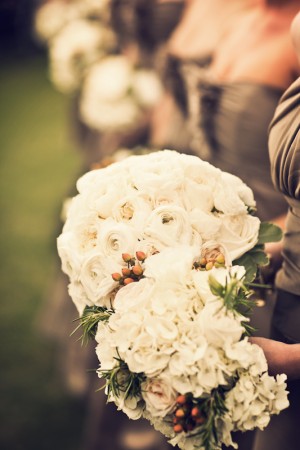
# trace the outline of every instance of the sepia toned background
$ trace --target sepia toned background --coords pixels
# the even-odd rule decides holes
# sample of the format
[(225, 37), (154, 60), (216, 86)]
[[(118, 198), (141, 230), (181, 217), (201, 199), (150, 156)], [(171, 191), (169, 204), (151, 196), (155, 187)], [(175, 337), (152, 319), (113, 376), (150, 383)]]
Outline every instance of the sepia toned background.
[(32, 13), (35, 6), (33, 1), (5, 0), (0, 3), (0, 43), (1, 47), (0, 78), (0, 137), (1, 159), (0, 173), (1, 211), (1, 277), (0, 376), (0, 448), (7, 450), (39, 450), (54, 449), (75, 450), (81, 448), (83, 407), (81, 399), (69, 395), (64, 386), (58, 365), (56, 343), (45, 336), (40, 327), (45, 306), (58, 266), (55, 244), (55, 239), (59, 232), (59, 218), (62, 201), (78, 174), (80, 162), (75, 144), (72, 140), (68, 119), (69, 100), (55, 91), (49, 82), (47, 68), (47, 55), (34, 39), (31, 31)]

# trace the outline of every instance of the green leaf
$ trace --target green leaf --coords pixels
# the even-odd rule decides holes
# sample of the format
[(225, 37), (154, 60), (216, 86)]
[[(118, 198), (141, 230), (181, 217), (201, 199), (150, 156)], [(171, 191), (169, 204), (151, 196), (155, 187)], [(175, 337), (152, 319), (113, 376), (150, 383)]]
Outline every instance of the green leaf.
[(245, 276), (245, 282), (248, 283), (254, 280), (256, 276), (257, 272), (257, 265), (254, 260), (251, 256), (250, 252), (248, 252), (233, 262), (234, 265), (238, 265), (246, 267), (245, 268), (246, 273)]
[(262, 222), (260, 225), (259, 233), (258, 238), (258, 244), (262, 244), (270, 242), (277, 242), (281, 240), (282, 238), (282, 232), (281, 228), (274, 224), (266, 222)]
[(254, 247), (254, 249), (253, 249), (248, 253), (256, 264), (259, 266), (265, 266), (269, 264), (269, 258), (266, 253), (262, 250), (258, 248)]

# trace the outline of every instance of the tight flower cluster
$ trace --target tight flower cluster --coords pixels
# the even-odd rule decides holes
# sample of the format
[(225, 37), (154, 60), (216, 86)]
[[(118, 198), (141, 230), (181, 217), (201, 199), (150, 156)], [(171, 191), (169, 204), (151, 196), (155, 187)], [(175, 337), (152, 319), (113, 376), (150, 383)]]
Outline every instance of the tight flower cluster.
[(70, 293), (86, 325), (89, 310), (95, 319), (97, 307), (101, 318), (93, 332), (98, 344), (96, 351), (101, 364), (98, 372), (99, 376), (105, 378), (108, 400), (112, 401), (132, 419), (145, 417), (174, 444), (185, 450), (197, 448), (208, 450), (221, 448), (221, 444), (232, 445), (231, 431), (265, 428), (272, 414), (277, 414), (288, 405), (284, 374), (275, 378), (268, 376), (266, 359), (261, 349), (249, 342), (247, 335), (247, 319), (243, 307), (249, 303), (250, 292), (246, 283), (247, 270), (239, 261), (253, 250), (262, 252), (260, 241), (261, 225), (259, 219), (248, 212), (255, 208), (252, 191), (238, 178), (221, 171), (195, 157), (167, 150), (146, 155), (130, 157), (103, 169), (93, 171), (83, 176), (77, 183), (79, 193), (71, 202), (63, 232), (58, 239), (58, 247), (63, 269), (70, 277)]

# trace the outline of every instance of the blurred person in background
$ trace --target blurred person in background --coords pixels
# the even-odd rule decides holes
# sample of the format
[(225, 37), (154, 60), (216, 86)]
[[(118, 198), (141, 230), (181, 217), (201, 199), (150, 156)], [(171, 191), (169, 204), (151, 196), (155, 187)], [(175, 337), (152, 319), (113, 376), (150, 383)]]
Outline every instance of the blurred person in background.
[[(275, 374), (282, 372), (287, 373), (290, 406), (279, 416), (274, 417), (265, 431), (257, 433), (254, 450), (261, 450), (267, 449), (278, 450), (288, 449), (295, 450), (299, 448), (300, 433), (299, 429), (300, 409), (299, 403), (300, 393), (300, 282), (300, 157), (300, 77), (288, 89), (284, 94), (276, 111), (270, 127), (269, 148), (272, 178), (275, 186), (284, 196), (289, 206), (289, 210), (286, 223), (286, 230), (283, 242), (283, 265), (276, 278), (277, 300), (273, 315), (271, 340), (260, 338), (253, 338), (254, 342), (262, 346), (271, 369)], [(291, 32), (294, 45), (300, 65), (300, 11), (292, 22)]]
[[(270, 177), (268, 150), (268, 127), (282, 93), (296, 77), (299, 70), (289, 34), (289, 27), (300, 5), (299, 0), (286, 2), (254, 0), (236, 1), (225, 2), (227, 6), (222, 6), (222, 0), (216, 0), (208, 4), (203, 27), (199, 25), (200, 2), (193, 0), (188, 3), (182, 20), (168, 42), (169, 65), (176, 61), (176, 71), (172, 70), (176, 83), (172, 85), (173, 95), (186, 118), (186, 125), (190, 131), (191, 142), (189, 150), (223, 170), (241, 177), (253, 190), (257, 205), (257, 213), (260, 219), (274, 222), (283, 227), (287, 208), (283, 198), (274, 188)], [(215, 10), (222, 11), (222, 27), (217, 26)], [(278, 246), (272, 244), (267, 250), (278, 257)], [(265, 328), (264, 322), (268, 319), (269, 311), (257, 326)], [(155, 123), (162, 128), (167, 121), (162, 118)], [(206, 30), (210, 39), (206, 40)]]

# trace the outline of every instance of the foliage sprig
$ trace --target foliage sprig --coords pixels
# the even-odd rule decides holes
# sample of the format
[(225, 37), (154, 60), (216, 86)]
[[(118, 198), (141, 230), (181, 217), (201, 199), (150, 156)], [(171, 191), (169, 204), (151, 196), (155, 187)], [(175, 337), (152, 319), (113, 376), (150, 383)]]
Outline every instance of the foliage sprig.
[(86, 306), (81, 317), (75, 320), (80, 322), (71, 335), (72, 335), (82, 327), (82, 334), (80, 338), (83, 344), (87, 343), (91, 339), (95, 337), (97, 330), (97, 326), (100, 321), (107, 321), (113, 313), (114, 311), (105, 307), (95, 306)]
[[(230, 280), (226, 280), (225, 286), (223, 285), (216, 280), (216, 278), (211, 275), (209, 277), (209, 285), (212, 293), (219, 298), (223, 300), (224, 305), (226, 309), (233, 312), (238, 315), (249, 317), (255, 305), (255, 301), (250, 298), (253, 292), (248, 287), (243, 280), (238, 279), (237, 276), (232, 276)], [(255, 329), (246, 321), (244, 321), (241, 323), (245, 329), (245, 334), (248, 335), (252, 334)]]

